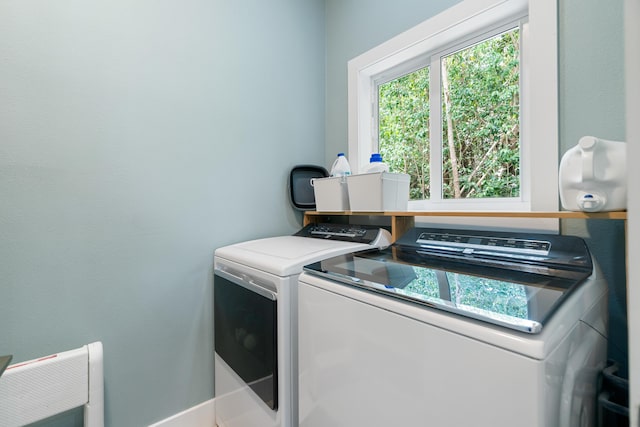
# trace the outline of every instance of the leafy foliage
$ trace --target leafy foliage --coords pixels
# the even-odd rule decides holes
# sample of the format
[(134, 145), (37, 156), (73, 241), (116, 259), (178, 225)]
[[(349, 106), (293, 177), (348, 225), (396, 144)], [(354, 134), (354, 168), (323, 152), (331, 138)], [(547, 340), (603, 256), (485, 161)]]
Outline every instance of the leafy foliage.
[(410, 195), (411, 199), (424, 199), (429, 198), (430, 183), (429, 176), (430, 171), (429, 122), (429, 68), (426, 67), (392, 81), (379, 87), (379, 147), (381, 155), (392, 171), (400, 173), (405, 173), (411, 175), (411, 184)]
[[(422, 297), (450, 301), (453, 305), (470, 307), (502, 314), (518, 318), (528, 318), (528, 303), (526, 293), (523, 286), (519, 284), (449, 272), (446, 273), (446, 280), (437, 278), (436, 271), (413, 266), (416, 278), (399, 292), (422, 299)], [(440, 290), (444, 287), (448, 290), (449, 295), (442, 295)], [(440, 279), (445, 283), (440, 283)]]
[[(519, 32), (517, 28), (442, 58), (442, 105), (443, 198), (517, 197), (520, 191), (519, 105)], [(410, 199), (427, 199), (435, 189), (430, 188), (430, 130), (429, 67), (411, 73), (379, 86), (379, 150), (392, 171), (411, 175)]]

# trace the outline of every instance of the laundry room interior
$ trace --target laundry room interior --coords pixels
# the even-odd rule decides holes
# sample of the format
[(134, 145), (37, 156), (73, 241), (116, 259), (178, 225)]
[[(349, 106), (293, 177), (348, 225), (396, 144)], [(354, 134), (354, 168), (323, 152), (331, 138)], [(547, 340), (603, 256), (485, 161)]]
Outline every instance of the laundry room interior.
[[(439, 348), (455, 341), (439, 362), (473, 367), (475, 373), (503, 361), (519, 371), (521, 359), (534, 360), (534, 346), (491, 353), (488, 348), (503, 345), (498, 335), (536, 339), (535, 335), (564, 311), (556, 306), (523, 333), (503, 324), (500, 315), (489, 322), (495, 336), (477, 347), (466, 346), (469, 332), (440, 334), (440, 330), (463, 331), (465, 323), (486, 324), (483, 312), (469, 310), (462, 315), (446, 303), (442, 308), (425, 303), (424, 312), (442, 312), (447, 323), (423, 332), (430, 342), (405, 348), (387, 328), (413, 329), (391, 314), (404, 300), (384, 309), (376, 328), (353, 337), (340, 335), (346, 345), (321, 361), (312, 359), (327, 337), (349, 330), (338, 321), (342, 309), (348, 314), (352, 309), (338, 300), (324, 299), (311, 272), (313, 264), (354, 250), (386, 250), (421, 228), (471, 230), (478, 236), (509, 240), (500, 232), (538, 243), (536, 233), (580, 238), (593, 260), (606, 317), (585, 329), (603, 343), (585, 392), (590, 401), (586, 415), (557, 389), (556, 403), (538, 393), (530, 425), (545, 426), (542, 414), (549, 404), (558, 413), (550, 426), (603, 426), (603, 363), (616, 363), (616, 379), (625, 382), (624, 401), (617, 407), (627, 410), (618, 418), (640, 427), (640, 201), (633, 184), (640, 182), (640, 20), (639, 0), (541, 0), (554, 14), (544, 36), (553, 36), (552, 61), (528, 58), (540, 67), (524, 77), (538, 103), (523, 111), (522, 125), (530, 135), (526, 157), (553, 160), (537, 169), (537, 163), (527, 163), (531, 188), (553, 201), (543, 207), (492, 215), (492, 207), (429, 216), (429, 211), (404, 207), (395, 215), (379, 212), (324, 212), (295, 205), (290, 182), (295, 168), (315, 166), (331, 171), (337, 153), (345, 153), (356, 173), (367, 153), (353, 141), (351, 64), (473, 0), (0, 0), (0, 425), (23, 425), (11, 418), (16, 405), (35, 405), (52, 386), (46, 379), (37, 379), (29, 385), (36, 403), (26, 401), (10, 381), (26, 366), (63, 359), (63, 353), (74, 349), (99, 350), (99, 378), (83, 363), (80, 402), (44, 419), (24, 418), (40, 427), (110, 426), (318, 427), (356, 425), (359, 412), (369, 412), (368, 425), (413, 425), (393, 410), (396, 382), (383, 360), (408, 360), (411, 351)], [(271, 360), (271, 398), (254, 389), (232, 404), (217, 406), (243, 377), (226, 358), (236, 350), (223, 350), (219, 327), (229, 318), (216, 303), (241, 297), (225, 291), (226, 284), (239, 280), (234, 265), (280, 256), (281, 271), (267, 266), (248, 282), (268, 281), (266, 272), (283, 279), (261, 295), (271, 301), (272, 317), (285, 316), (281, 303), (301, 300), (288, 317), (291, 348), (282, 343), (281, 331), (273, 332), (278, 361)], [(587, 214), (563, 209), (559, 193), (559, 164), (564, 155), (585, 136), (626, 143), (627, 182), (625, 207)], [(493, 379), (512, 402), (526, 392), (526, 381), (540, 382), (556, 365), (537, 366), (534, 374), (498, 371), (461, 384), (455, 377), (455, 369), (439, 382), (407, 388), (418, 397), (489, 391)], [(367, 384), (365, 380), (388, 381), (389, 391), (365, 408), (320, 397), (320, 388), (308, 382)], [(332, 283), (326, 289), (345, 289), (345, 299), (392, 298), (384, 295), (391, 286), (372, 292)], [(352, 348), (358, 342), (385, 340), (397, 343), (385, 358), (366, 352), (377, 347)], [(539, 0), (482, 0), (483, 9), (530, 6)], [(272, 253), (267, 245), (244, 248), (241, 243), (286, 236), (280, 253)], [(347, 224), (358, 228), (348, 242), (330, 242)], [(252, 411), (243, 401), (268, 414), (269, 425), (245, 415)], [(86, 396), (97, 384), (98, 421)], [(319, 365), (341, 369), (312, 372), (300, 382), (299, 372)], [(470, 398), (455, 401), (460, 412), (476, 409)], [(297, 292), (297, 275), (305, 268), (306, 291)], [(363, 352), (351, 370), (339, 360)], [(582, 373), (579, 364), (562, 374), (562, 380)], [(236, 326), (246, 348), (258, 345)], [(458, 426), (437, 419), (419, 425)], [(423, 323), (432, 322), (418, 313), (406, 316)], [(298, 247), (290, 238), (303, 236), (308, 242)], [(527, 15), (532, 26), (539, 16)]]

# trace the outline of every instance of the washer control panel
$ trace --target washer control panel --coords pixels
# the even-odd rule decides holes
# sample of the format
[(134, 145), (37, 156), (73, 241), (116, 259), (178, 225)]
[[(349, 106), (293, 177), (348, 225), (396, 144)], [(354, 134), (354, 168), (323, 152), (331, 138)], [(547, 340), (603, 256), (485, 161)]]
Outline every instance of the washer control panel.
[(421, 233), (416, 241), (419, 246), (435, 246), (445, 250), (447, 249), (459, 251), (465, 254), (469, 254), (479, 251), (493, 252), (497, 251), (501, 252), (514, 253), (533, 255), (547, 256), (552, 244), (548, 241), (529, 238), (527, 239), (511, 237), (503, 237), (480, 235), (468, 235), (444, 232), (435, 232), (431, 231)]
[(390, 235), (388, 231), (382, 228), (374, 226), (346, 224), (334, 224), (320, 223), (318, 224), (309, 224), (295, 234), (296, 236), (344, 241), (371, 244), (378, 246), (378, 242), (382, 239), (386, 239), (390, 242)]

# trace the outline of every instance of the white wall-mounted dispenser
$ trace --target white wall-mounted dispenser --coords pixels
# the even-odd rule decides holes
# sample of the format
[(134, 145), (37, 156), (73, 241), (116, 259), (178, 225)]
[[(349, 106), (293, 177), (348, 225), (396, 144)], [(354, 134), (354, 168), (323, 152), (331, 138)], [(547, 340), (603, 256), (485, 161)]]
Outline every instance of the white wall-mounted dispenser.
[(592, 212), (625, 210), (627, 205), (626, 154), (626, 142), (605, 140), (592, 136), (582, 136), (577, 145), (569, 149), (562, 158), (559, 170), (559, 188), (562, 207), (567, 210)]

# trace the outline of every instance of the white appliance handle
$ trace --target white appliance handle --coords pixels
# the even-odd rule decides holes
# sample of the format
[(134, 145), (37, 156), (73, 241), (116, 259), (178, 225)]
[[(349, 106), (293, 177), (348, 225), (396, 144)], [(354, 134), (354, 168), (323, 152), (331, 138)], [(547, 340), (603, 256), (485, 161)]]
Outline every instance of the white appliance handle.
[(224, 270), (216, 269), (215, 273), (226, 279), (231, 281), (243, 287), (248, 290), (258, 294), (273, 301), (277, 301), (277, 294), (270, 290), (264, 287), (252, 279), (248, 277), (241, 277)]

